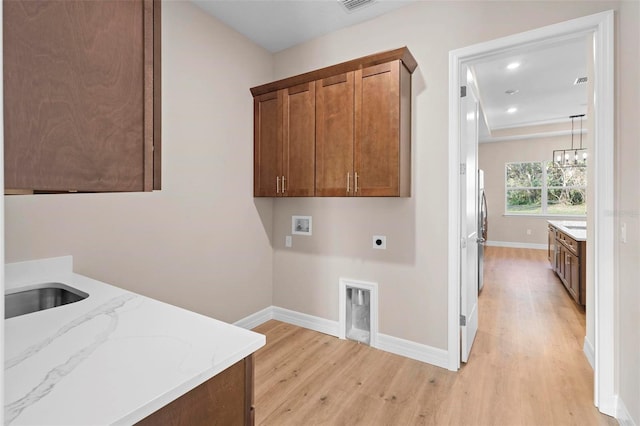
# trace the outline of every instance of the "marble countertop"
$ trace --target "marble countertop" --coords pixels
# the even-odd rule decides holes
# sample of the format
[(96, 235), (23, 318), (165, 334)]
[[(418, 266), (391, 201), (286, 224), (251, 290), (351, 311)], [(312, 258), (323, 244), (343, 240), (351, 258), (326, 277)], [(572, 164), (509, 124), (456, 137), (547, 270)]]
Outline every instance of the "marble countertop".
[(7, 264), (5, 270), (5, 287), (6, 291), (25, 286), (49, 282), (60, 282), (89, 294), (88, 298), (74, 303), (5, 320), (5, 425), (130, 425), (144, 418), (263, 346), (266, 338), (262, 335), (73, 273), (72, 256), (56, 258)]
[(548, 223), (554, 226), (572, 238), (577, 241), (586, 241), (587, 234), (586, 229), (586, 221), (557, 220), (548, 220)]

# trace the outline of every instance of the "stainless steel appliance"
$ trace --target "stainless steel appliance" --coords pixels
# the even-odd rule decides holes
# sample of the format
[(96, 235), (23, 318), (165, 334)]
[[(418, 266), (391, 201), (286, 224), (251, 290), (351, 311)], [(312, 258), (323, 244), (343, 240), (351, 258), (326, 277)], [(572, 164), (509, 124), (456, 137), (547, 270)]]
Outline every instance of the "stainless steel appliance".
[(487, 221), (488, 215), (486, 198), (484, 188), (484, 170), (478, 170), (478, 204), (479, 208), (478, 215), (478, 240), (477, 238), (478, 246), (478, 290), (480, 291), (483, 287), (483, 271), (484, 249), (487, 237)]

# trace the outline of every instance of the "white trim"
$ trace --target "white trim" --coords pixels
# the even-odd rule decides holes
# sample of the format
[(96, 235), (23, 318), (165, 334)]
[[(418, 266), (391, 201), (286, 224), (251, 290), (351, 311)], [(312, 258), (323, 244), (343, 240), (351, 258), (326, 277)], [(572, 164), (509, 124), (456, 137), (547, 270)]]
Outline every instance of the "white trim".
[(494, 241), (486, 241), (486, 246), (501, 247), (518, 248), (531, 249), (548, 250), (548, 244), (527, 243), (521, 242), (516, 242)]
[(594, 108), (594, 133), (595, 145), (592, 164), (595, 175), (595, 187), (594, 236), (595, 260), (589, 264), (595, 271), (595, 349), (594, 402), (601, 412), (610, 415), (615, 413), (615, 391), (614, 288), (615, 279), (613, 262), (614, 244), (614, 175), (613, 171), (614, 139), (614, 32), (614, 12), (611, 10), (451, 51), (449, 57), (449, 190), (448, 213), (449, 217), (448, 250), (448, 369), (457, 370), (460, 365), (459, 319), (460, 299), (460, 225), (460, 178), (459, 174), (460, 154), (459, 114), (460, 102), (458, 94), (461, 68), (473, 61), (525, 46), (539, 45), (593, 34), (595, 62), (594, 67), (594, 97), (596, 104)]
[(490, 131), (500, 130), (504, 130), (525, 127), (531, 127), (547, 125), (562, 123), (570, 123), (571, 119), (565, 116), (560, 117), (553, 119), (544, 120), (540, 120), (525, 122), (521, 122), (514, 124), (505, 126), (495, 127)]
[(620, 426), (637, 426), (626, 407), (626, 406), (621, 398), (617, 398), (617, 403), (616, 418)]
[(378, 349), (398, 355), (430, 364), (443, 368), (448, 368), (448, 354), (446, 350), (441, 349), (391, 336), (379, 333), (378, 336)]
[[(273, 319), (333, 336), (338, 337), (339, 329), (339, 323), (334, 321), (274, 306), (271, 306), (235, 322), (234, 325), (249, 329), (253, 328), (269, 320)], [(444, 368), (447, 368), (449, 358), (446, 350), (441, 349), (399, 338), (379, 333), (376, 326), (375, 340), (377, 349)], [(374, 340), (372, 331), (372, 343)]]
[(322, 333), (338, 337), (339, 327), (338, 322), (286, 309), (274, 306), (273, 309), (273, 319)]
[(595, 369), (595, 351), (593, 345), (588, 339), (585, 335), (583, 347), (583, 351), (592, 369)]
[(273, 306), (270, 306), (259, 311), (244, 318), (233, 323), (233, 325), (250, 330), (272, 319), (274, 319)]
[(378, 348), (377, 342), (378, 338), (378, 284), (374, 282), (369, 282), (350, 279), (340, 277), (338, 286), (339, 292), (339, 303), (338, 307), (339, 311), (338, 336), (341, 340), (346, 338), (346, 287), (363, 289), (370, 291), (370, 347)]
[[(505, 136), (496, 137), (490, 136), (480, 139), (478, 143), (492, 143), (513, 141), (533, 139), (548, 138), (559, 137), (564, 136), (568, 136), (572, 134), (571, 130), (562, 130), (558, 131), (538, 132), (534, 133), (524, 134)], [(575, 134), (583, 133), (586, 134), (588, 130), (584, 129), (580, 132), (579, 130), (573, 133)]]

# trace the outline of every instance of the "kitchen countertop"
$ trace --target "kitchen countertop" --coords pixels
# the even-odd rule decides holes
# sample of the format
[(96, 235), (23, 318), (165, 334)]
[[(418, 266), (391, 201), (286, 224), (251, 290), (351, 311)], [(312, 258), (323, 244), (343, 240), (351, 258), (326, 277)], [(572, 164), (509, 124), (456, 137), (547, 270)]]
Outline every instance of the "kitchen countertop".
[[(586, 221), (556, 220), (548, 220), (548, 223), (552, 225), (563, 232), (568, 235), (572, 238), (577, 241), (586, 241)], [(585, 227), (582, 229), (576, 229), (570, 227)]]
[(265, 344), (265, 336), (73, 273), (72, 256), (34, 261), (7, 264), (5, 268), (5, 289), (9, 290), (34, 284), (60, 282), (89, 294), (88, 298), (74, 303), (5, 320), (5, 425), (128, 425), (139, 421), (254, 352)]

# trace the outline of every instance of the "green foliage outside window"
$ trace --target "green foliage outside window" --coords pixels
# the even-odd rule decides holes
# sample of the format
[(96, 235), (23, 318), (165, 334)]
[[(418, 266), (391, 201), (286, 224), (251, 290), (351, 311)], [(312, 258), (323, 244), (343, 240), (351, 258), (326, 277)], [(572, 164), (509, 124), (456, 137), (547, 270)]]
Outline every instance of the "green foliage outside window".
[(529, 162), (527, 163), (506, 163), (505, 168), (506, 200), (506, 214), (558, 215), (586, 215), (586, 167), (576, 167), (564, 168), (556, 167), (550, 162)]

